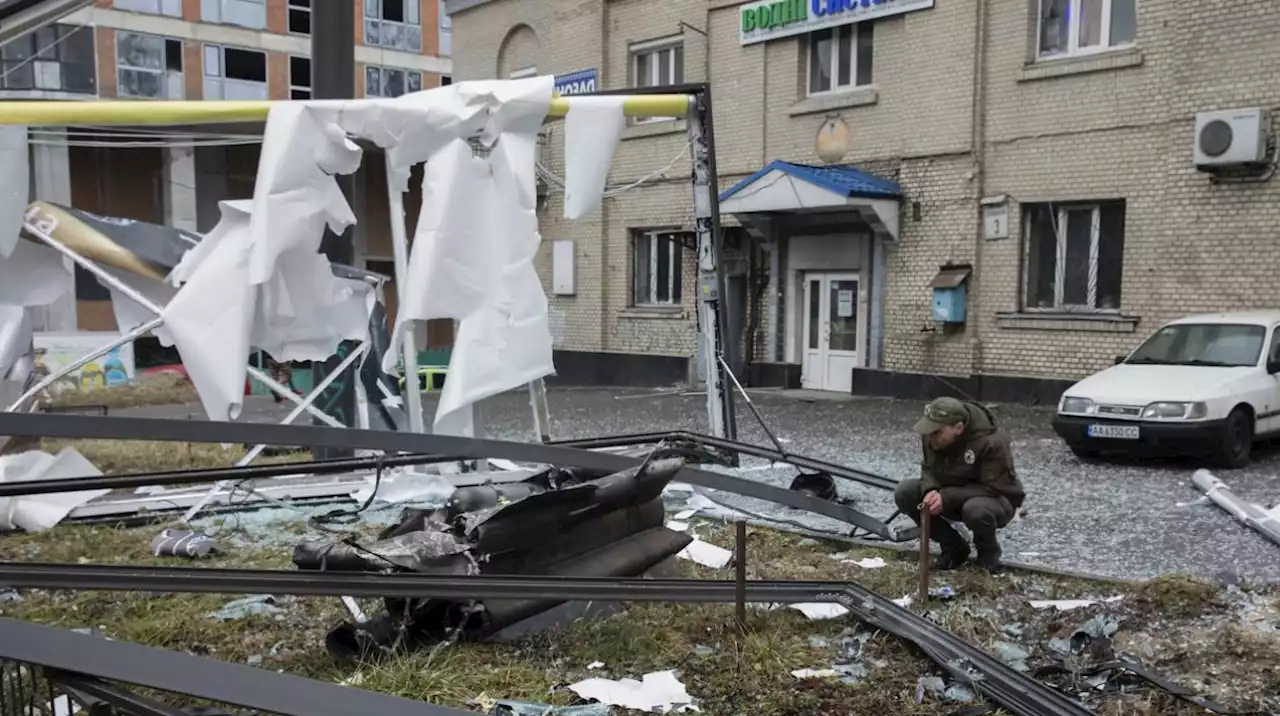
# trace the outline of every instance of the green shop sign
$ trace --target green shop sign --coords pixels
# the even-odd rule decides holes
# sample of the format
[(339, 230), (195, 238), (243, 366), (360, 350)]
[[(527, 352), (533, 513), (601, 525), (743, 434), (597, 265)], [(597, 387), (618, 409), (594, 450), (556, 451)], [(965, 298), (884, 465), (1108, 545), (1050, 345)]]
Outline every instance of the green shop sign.
[(740, 6), (740, 41), (743, 46), (876, 18), (932, 8), (935, 0), (758, 0)]

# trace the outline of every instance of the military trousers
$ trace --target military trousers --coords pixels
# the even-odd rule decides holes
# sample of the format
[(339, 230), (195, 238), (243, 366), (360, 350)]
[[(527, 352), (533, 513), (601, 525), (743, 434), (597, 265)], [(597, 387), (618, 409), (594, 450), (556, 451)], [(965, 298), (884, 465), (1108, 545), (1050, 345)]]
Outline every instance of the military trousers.
[[(1003, 497), (975, 496), (962, 501), (944, 500), (943, 511), (940, 515), (932, 517), (930, 524), (930, 538), (944, 547), (957, 546), (962, 537), (949, 524), (948, 520), (961, 522), (975, 535), (975, 540), (994, 539), (995, 531), (1007, 525), (1014, 518), (1015, 511), (1008, 499)], [(919, 508), (924, 496), (921, 480), (917, 479), (902, 480), (895, 490), (894, 499), (898, 509), (919, 523), (920, 512)]]

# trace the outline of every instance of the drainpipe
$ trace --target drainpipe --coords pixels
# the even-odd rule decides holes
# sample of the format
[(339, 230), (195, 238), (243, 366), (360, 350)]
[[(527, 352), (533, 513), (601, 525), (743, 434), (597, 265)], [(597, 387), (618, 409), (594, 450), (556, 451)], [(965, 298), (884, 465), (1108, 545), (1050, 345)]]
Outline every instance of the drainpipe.
[(972, 336), (971, 375), (980, 373), (984, 361), (980, 313), (975, 309), (982, 299), (982, 258), (984, 246), (981, 200), (985, 195), (985, 107), (987, 98), (985, 73), (987, 46), (986, 34), (987, 10), (987, 0), (975, 0), (975, 39), (972, 95), (973, 99), (972, 119), (972, 150), (975, 167), (974, 187), (977, 210), (975, 233), (975, 248), (972, 280), (975, 285), (970, 298), (972, 304), (969, 313), (976, 318), (970, 321)]

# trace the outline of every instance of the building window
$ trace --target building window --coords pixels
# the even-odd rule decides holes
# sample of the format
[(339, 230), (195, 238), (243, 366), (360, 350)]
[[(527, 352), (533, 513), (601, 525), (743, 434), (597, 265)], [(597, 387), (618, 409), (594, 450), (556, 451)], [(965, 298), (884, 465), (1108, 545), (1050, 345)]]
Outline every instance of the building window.
[(440, 76), (440, 86), (447, 86), (452, 84), (451, 76), (447, 75)]
[(396, 97), (409, 92), (416, 92), (422, 90), (422, 73), (417, 71), (383, 67), (375, 65), (365, 65), (365, 96), (370, 97)]
[(310, 35), (311, 29), (311, 0), (288, 0), (287, 13), (287, 28), (289, 33), (303, 35)]
[(813, 32), (808, 37), (807, 87), (810, 95), (865, 86), (872, 84), (874, 23), (862, 22)]
[(265, 52), (206, 44), (204, 48), (204, 99), (209, 100), (267, 100), (267, 60)]
[(310, 58), (301, 56), (289, 56), (289, 67), (290, 99), (295, 100), (311, 99), (312, 95), (312, 88), (311, 63)]
[(115, 0), (113, 5), (115, 9), (176, 17), (182, 17), (182, 0)]
[(116, 31), (117, 57), (117, 91), (119, 96), (154, 99), (182, 99), (184, 95), (183, 68), (183, 44), (181, 40), (137, 33)]
[(45, 26), (10, 41), (0, 48), (0, 89), (15, 91), (42, 91), (92, 94), (96, 92), (96, 74), (94, 36), (93, 30), (79, 25), (56, 24)]
[(682, 301), (682, 287), (683, 241), (692, 241), (692, 234), (688, 232), (656, 231), (636, 231), (633, 238), (634, 252), (633, 276), (634, 284), (633, 305), (638, 306), (680, 305)]
[(438, 0), (439, 34), (439, 54), (443, 56), (451, 56), (452, 52), (451, 45), (451, 18), (445, 6), (445, 0)]
[(262, 29), (266, 27), (266, 0), (201, 0), (201, 17), (204, 22), (231, 24), (257, 29)]
[(365, 20), (364, 25), (365, 44), (392, 49), (399, 49), (417, 53), (422, 51), (422, 31), (420, 13), (420, 0), (365, 0), (364, 5)]
[(1125, 225), (1125, 201), (1118, 201), (1062, 204), (1052, 203), (1023, 205), (1026, 243), (1026, 308), (1034, 310), (1085, 311), (1118, 311), (1120, 307)]
[[(637, 87), (656, 87), (683, 84), (684, 78), (683, 41), (666, 38), (638, 44), (631, 47), (633, 85)], [(674, 117), (656, 117), (633, 120), (639, 123), (674, 120)]]
[(1136, 0), (1039, 0), (1038, 57), (1046, 58), (1093, 53), (1132, 44), (1136, 35)]

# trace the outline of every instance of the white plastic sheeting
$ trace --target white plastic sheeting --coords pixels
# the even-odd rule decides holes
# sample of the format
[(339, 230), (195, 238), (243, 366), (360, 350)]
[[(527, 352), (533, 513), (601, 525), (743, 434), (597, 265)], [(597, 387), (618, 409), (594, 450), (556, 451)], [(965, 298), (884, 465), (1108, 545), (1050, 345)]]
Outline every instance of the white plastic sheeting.
[(27, 309), (50, 305), (62, 297), (73, 286), (73, 275), (66, 267), (60, 254), (50, 248), (21, 239), (8, 255), (0, 258), (0, 378), (4, 378), (21, 358), (30, 352), (32, 337), (32, 328)]
[[(55, 526), (75, 508), (98, 496), (105, 495), (110, 490), (100, 489), (84, 491), (55, 493), (8, 498), (0, 498), (0, 530), (22, 529), (29, 532), (45, 530)], [(53, 480), (77, 477), (100, 476), (101, 472), (74, 448), (65, 448), (55, 456), (37, 450), (0, 458), (0, 483), (7, 482)]]
[(577, 97), (565, 118), (566, 134), (565, 160), (567, 177), (564, 201), (564, 217), (572, 220), (587, 216), (599, 207), (611, 163), (625, 126), (623, 107), (624, 98), (619, 96)]
[(8, 257), (18, 242), (25, 212), (29, 201), (30, 161), (27, 128), (23, 126), (0, 126), (0, 258)]

